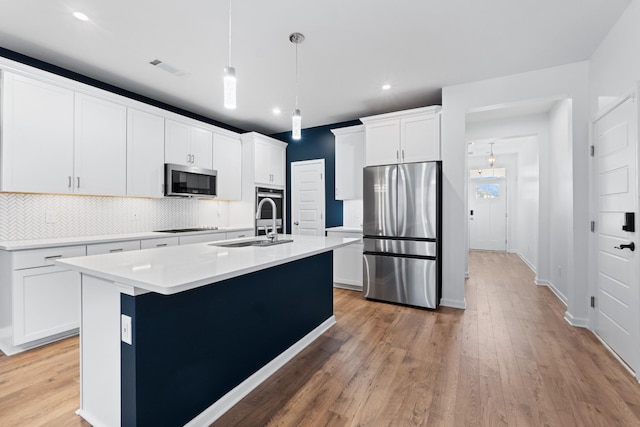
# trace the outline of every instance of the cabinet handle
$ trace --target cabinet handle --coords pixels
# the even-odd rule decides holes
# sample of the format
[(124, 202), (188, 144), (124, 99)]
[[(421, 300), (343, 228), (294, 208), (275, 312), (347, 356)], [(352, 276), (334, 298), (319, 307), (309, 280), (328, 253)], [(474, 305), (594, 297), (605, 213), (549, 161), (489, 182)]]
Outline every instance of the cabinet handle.
[(71, 189), (72, 185), (72, 177), (70, 176), (68, 176), (68, 188)]
[(399, 160), (399, 152), (400, 151), (396, 150), (396, 156), (398, 162)]
[(161, 244), (157, 244), (156, 247), (164, 247), (168, 245), (167, 243), (163, 243)]
[(186, 162), (189, 163), (190, 163), (190, 154), (187, 154), (187, 158)]
[(240, 234), (242, 235), (238, 235), (237, 238), (242, 238), (247, 236), (244, 234)]
[(405, 158), (405, 153), (403, 148), (402, 150), (402, 160), (406, 159)]
[(112, 249), (109, 251), (110, 253), (121, 252), (123, 251), (123, 248), (119, 248), (117, 249)]
[(50, 260), (55, 259), (62, 258), (62, 255), (51, 255), (53, 256), (48, 256), (43, 259), (47, 260)]
[(192, 154), (192, 163), (195, 163), (195, 154)]
[(80, 177), (77, 177), (77, 188), (80, 188)]

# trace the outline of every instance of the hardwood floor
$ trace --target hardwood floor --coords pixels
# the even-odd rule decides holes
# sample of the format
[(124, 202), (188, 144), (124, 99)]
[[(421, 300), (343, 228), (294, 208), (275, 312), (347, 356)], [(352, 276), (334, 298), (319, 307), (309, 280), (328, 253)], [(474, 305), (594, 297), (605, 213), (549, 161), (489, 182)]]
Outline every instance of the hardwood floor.
[[(534, 286), (532, 272), (514, 255), (497, 253), (473, 252), (469, 255), (471, 276), (466, 285), (467, 311), (441, 307), (436, 312), (363, 300), (360, 293), (335, 288), (335, 311), (338, 323), (299, 355), (225, 414), (214, 426), (499, 426), (640, 426), (640, 385), (608, 352), (589, 331), (569, 326), (563, 319), (566, 308), (547, 288)], [(0, 356), (0, 426), (88, 426), (74, 412), (78, 406), (78, 340), (73, 338), (9, 358)]]

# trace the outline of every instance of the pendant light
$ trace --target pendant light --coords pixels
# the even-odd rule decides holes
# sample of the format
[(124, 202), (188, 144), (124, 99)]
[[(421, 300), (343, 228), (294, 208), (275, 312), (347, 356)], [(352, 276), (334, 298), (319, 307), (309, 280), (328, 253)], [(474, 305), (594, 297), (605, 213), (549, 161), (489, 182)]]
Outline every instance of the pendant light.
[(292, 116), (292, 137), (295, 141), (301, 139), (301, 115), (300, 111), (298, 107), (298, 44), (302, 43), (305, 39), (304, 35), (300, 33), (292, 33), (289, 37), (290, 42), (296, 45), (296, 50), (295, 87), (295, 108), (294, 112)]
[(493, 144), (495, 143), (490, 143), (490, 153), (488, 161), (490, 167), (494, 167), (495, 161), (495, 159), (493, 151)]
[(228, 38), (228, 58), (229, 56), (228, 66), (224, 68), (224, 107), (228, 109), (236, 109), (236, 77), (235, 68), (230, 65), (231, 63), (231, 0), (229, 0), (229, 6), (228, 15), (229, 19), (228, 28), (229, 33)]

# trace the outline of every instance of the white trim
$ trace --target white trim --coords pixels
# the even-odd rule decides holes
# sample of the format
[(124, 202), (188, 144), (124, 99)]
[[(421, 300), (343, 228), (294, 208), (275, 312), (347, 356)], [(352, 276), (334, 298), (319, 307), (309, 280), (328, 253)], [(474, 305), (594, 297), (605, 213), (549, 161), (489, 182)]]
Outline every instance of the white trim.
[(453, 308), (462, 309), (466, 309), (467, 305), (466, 304), (466, 299), (461, 300), (457, 300), (441, 298), (440, 303), (441, 306), (449, 307)]
[(541, 279), (537, 277), (534, 279), (534, 283), (538, 286), (549, 286), (549, 281), (544, 279)]
[(337, 288), (349, 290), (362, 292), (363, 288), (361, 283), (359, 284), (354, 281), (353, 283), (334, 282), (334, 288)]
[(566, 311), (564, 317), (565, 321), (571, 325), (571, 326), (578, 327), (587, 328), (588, 326), (588, 319), (586, 318), (581, 318), (575, 317), (568, 311)]
[(634, 100), (636, 93), (636, 89), (634, 88), (626, 93), (622, 96), (616, 100), (607, 105), (596, 113), (596, 114), (592, 119), (592, 125), (610, 113), (629, 99)]
[(594, 331), (591, 331), (594, 335), (600, 342), (613, 356), (630, 374), (640, 382), (640, 372), (638, 373), (634, 372), (634, 370), (622, 359), (619, 356), (598, 334)]
[(537, 273), (535, 266), (523, 255), (517, 250), (514, 253), (531, 269), (533, 273)]
[(110, 427), (106, 425), (99, 422), (95, 419), (89, 414), (81, 409), (75, 410), (75, 414), (79, 416), (89, 423), (92, 427)]
[(229, 392), (186, 424), (185, 427), (207, 427), (230, 409), (243, 398), (262, 383), (325, 332), (336, 323), (335, 315), (334, 314), (304, 337)]
[(558, 289), (553, 283), (549, 281), (547, 285), (547, 286), (556, 296), (565, 306), (568, 306), (568, 300), (566, 296), (561, 292)]
[(433, 106), (414, 108), (416, 109), (405, 110), (381, 114), (373, 116), (369, 116), (360, 118), (360, 121), (366, 124), (374, 122), (383, 120), (404, 118), (422, 114), (437, 114), (441, 113), (442, 106), (438, 105), (431, 105)]

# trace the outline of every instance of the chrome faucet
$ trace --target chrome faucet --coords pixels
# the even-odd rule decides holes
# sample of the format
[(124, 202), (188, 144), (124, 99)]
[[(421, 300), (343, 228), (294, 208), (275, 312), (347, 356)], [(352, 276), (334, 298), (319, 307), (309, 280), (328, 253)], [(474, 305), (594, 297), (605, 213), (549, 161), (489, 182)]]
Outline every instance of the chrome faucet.
[(265, 233), (269, 241), (273, 242), (277, 241), (278, 235), (277, 236), (276, 215), (276, 210), (277, 210), (275, 202), (270, 198), (262, 198), (257, 206), (256, 219), (261, 219), (261, 208), (265, 202), (270, 202), (272, 209), (272, 229), (270, 234), (267, 227), (265, 225)]

